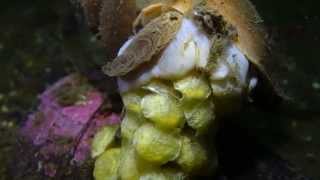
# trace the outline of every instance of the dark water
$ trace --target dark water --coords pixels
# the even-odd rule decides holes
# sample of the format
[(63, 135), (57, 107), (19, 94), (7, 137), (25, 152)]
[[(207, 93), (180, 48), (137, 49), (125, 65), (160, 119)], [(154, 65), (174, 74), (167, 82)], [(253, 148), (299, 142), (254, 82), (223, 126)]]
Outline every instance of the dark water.
[[(318, 130), (320, 127), (320, 94), (319, 85), (320, 77), (319, 64), (320, 66), (319, 55), (320, 48), (318, 44), (320, 41), (320, 14), (318, 8), (320, 4), (319, 1), (311, 0), (301, 1), (297, 0), (267, 1), (255, 0), (254, 2), (265, 20), (265, 22), (275, 36), (276, 41), (280, 43), (286, 55), (290, 71), (287, 78), (288, 82), (287, 88), (293, 95), (296, 99), (297, 104), (293, 107), (288, 109), (287, 113), (282, 115), (280, 113), (276, 115), (283, 124), (285, 131), (286, 140), (275, 148), (284, 158), (289, 159), (301, 168), (307, 174), (319, 180), (320, 176), (319, 171), (320, 164), (319, 160), (320, 134)], [(270, 137), (275, 141), (278, 139), (277, 133)]]
[[(61, 77), (72, 72), (78, 71), (86, 73), (98, 68), (105, 61), (102, 48), (97, 45), (96, 40), (90, 34), (84, 23), (80, 11), (65, 0), (48, 1), (38, 0), (31, 1), (3, 0), (0, 9), (0, 134), (0, 179), (6, 179), (6, 162), (12, 160), (10, 155), (15, 138), (15, 130), (22, 122), (27, 113), (36, 107), (38, 94), (46, 87)], [(295, 100), (292, 104), (286, 105), (277, 112), (262, 112), (250, 111), (239, 121), (235, 122), (236, 126), (245, 128), (249, 135), (254, 137), (258, 142), (301, 169), (303, 174), (320, 180), (320, 63), (319, 57), (320, 49), (320, 15), (319, 10), (320, 2), (315, 0), (283, 0), (279, 1), (273, 0), (254, 0), (253, 2), (262, 16), (269, 31), (275, 42), (279, 44), (280, 51), (284, 54), (285, 61), (290, 71), (285, 79), (286, 87)]]

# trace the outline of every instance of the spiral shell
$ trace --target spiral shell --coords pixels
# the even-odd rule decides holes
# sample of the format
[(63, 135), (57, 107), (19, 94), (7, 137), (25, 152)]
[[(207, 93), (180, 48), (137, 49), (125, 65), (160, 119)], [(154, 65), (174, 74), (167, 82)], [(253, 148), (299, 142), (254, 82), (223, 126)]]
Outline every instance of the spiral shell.
[(258, 69), (260, 78), (263, 80), (265, 91), (270, 95), (269, 98), (275, 98), (274, 100), (281, 98), (285, 98), (283, 91), (280, 87), (277, 75), (278, 74), (277, 70), (280, 63), (278, 60), (278, 63), (272, 54), (267, 38), (267, 34), (264, 27), (262, 18), (260, 17), (253, 4), (248, 0), (207, 0), (205, 6), (210, 9), (214, 11), (219, 15), (222, 16), (225, 21), (230, 24), (234, 27), (237, 33), (237, 38), (235, 41), (236, 46), (244, 53), (250, 62)]

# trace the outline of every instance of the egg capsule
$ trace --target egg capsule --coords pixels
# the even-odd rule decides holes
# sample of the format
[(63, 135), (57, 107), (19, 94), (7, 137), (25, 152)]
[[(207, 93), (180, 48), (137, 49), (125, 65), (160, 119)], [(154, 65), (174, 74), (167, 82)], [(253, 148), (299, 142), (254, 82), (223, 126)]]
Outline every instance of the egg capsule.
[(211, 92), (211, 90), (209, 84), (205, 78), (204, 77), (204, 76), (197, 74), (195, 74), (187, 76), (186, 77), (174, 83), (174, 88), (183, 94), (182, 100), (187, 103), (193, 103), (197, 101), (202, 101), (206, 99), (210, 96)]
[(134, 141), (133, 143), (137, 153), (141, 158), (151, 163), (160, 165), (176, 159), (179, 155), (181, 147), (181, 140), (173, 135), (167, 132), (161, 131), (163, 130), (158, 129), (151, 124), (150, 123), (146, 123), (137, 130), (134, 136)]
[(121, 135), (123, 143), (131, 143), (135, 132), (142, 124), (144, 121), (144, 119), (136, 114), (131, 112), (127, 112), (124, 117), (121, 124)]
[(107, 126), (103, 128), (95, 135), (92, 143), (91, 156), (94, 158), (100, 155), (105, 151), (107, 147), (111, 145), (115, 138), (116, 133), (119, 128), (118, 124), (113, 126)]
[(120, 158), (120, 152), (121, 152), (120, 148), (114, 148), (104, 152), (101, 156), (99, 156), (95, 162), (94, 171), (93, 175), (94, 175), (95, 180), (116, 180), (119, 178), (118, 173)]
[(182, 180), (186, 179), (186, 177), (183, 173), (173, 169), (162, 169), (164, 170), (157, 169), (159, 170), (155, 170), (144, 173), (140, 178), (140, 180)]
[(170, 82), (166, 81), (156, 80), (154, 80), (150, 82), (142, 87), (142, 88), (151, 92), (163, 95), (168, 95), (177, 99), (179, 98), (179, 93), (175, 91), (175, 90), (172, 86)]
[(174, 98), (166, 94), (150, 94), (143, 97), (143, 98), (141, 102), (142, 114), (143, 112), (144, 117), (148, 119), (152, 122), (158, 127), (165, 130), (170, 130), (182, 127), (185, 121), (183, 111), (177, 99)]
[(184, 136), (183, 138), (182, 136), (182, 147), (180, 155), (177, 160), (177, 162), (185, 172), (190, 173), (196, 173), (199, 169), (203, 168), (207, 161), (208, 160), (207, 153), (203, 147), (197, 142), (193, 140), (188, 137)]
[(120, 176), (122, 180), (139, 180), (140, 175), (138, 167), (138, 160), (134, 149), (130, 146), (126, 146), (121, 148), (121, 159), (119, 169), (119, 176)]
[(192, 107), (193, 106), (184, 109), (185, 111), (186, 119), (188, 126), (189, 126), (193, 129), (196, 130), (196, 134), (199, 135), (206, 133), (210, 125), (211, 124), (212, 124), (215, 118), (214, 107), (214, 106), (211, 100), (209, 99), (199, 104)]
[(144, 93), (143, 91), (135, 90), (137, 91), (133, 91), (127, 92), (122, 94), (122, 99), (127, 112), (132, 112), (138, 114), (142, 113), (141, 112), (141, 108), (140, 104)]

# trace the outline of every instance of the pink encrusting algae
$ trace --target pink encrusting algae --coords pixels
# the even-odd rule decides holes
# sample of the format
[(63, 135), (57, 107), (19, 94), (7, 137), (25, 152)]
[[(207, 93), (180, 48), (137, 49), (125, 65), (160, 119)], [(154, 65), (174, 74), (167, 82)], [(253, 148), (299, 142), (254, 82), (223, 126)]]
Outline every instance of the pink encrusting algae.
[[(108, 100), (101, 92), (90, 86), (88, 82), (83, 80), (84, 78), (79, 75), (73, 74), (62, 79), (43, 92), (40, 96), (40, 104), (36, 112), (29, 115), (25, 124), (22, 128), (21, 131), (22, 136), (29, 142), (39, 149), (40, 156), (39, 161), (44, 162), (43, 167), (45, 174), (52, 177), (55, 176), (58, 165), (50, 161), (63, 157), (70, 157), (70, 163), (77, 166), (81, 166), (85, 161), (89, 159), (90, 155), (91, 142), (94, 135), (102, 127), (115, 124), (120, 123), (120, 116), (111, 112), (101, 112), (100, 109), (104, 102)], [(73, 99), (72, 103), (62, 104), (59, 95), (60, 90), (62, 94), (69, 93), (67, 98)], [(75, 98), (69, 96), (75, 96)]]

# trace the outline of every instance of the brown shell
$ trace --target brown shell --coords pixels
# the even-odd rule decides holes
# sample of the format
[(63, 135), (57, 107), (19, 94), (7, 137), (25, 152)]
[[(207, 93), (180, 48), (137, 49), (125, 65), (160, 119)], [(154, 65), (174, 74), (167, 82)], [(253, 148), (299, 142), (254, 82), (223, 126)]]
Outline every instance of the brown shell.
[[(237, 32), (238, 36), (236, 43), (240, 50), (244, 53), (259, 72), (258, 74), (264, 81), (262, 89), (265, 91), (264, 95), (270, 95), (270, 92), (277, 97), (285, 97), (282, 92), (279, 85), (278, 68), (280, 63), (271, 53), (261, 19), (255, 8), (249, 0), (193, 0), (193, 5), (204, 2), (208, 8), (221, 15), (226, 22), (234, 26)], [(187, 9), (185, 5), (190, 4), (191, 0), (123, 0), (109, 0), (105, 1), (97, 0), (80, 0), (85, 11), (91, 27), (94, 28), (99, 27), (99, 33), (107, 51), (108, 58), (113, 58), (121, 45), (126, 39), (130, 35), (132, 22), (136, 16), (137, 9), (146, 7), (151, 4), (156, 3), (163, 3), (178, 9)]]
[(271, 57), (270, 49), (268, 45), (266, 37), (267, 37), (263, 27), (262, 20), (256, 10), (252, 3), (248, 0), (207, 0), (206, 5), (208, 8), (213, 10), (222, 16), (226, 22), (234, 26), (237, 32), (238, 36), (236, 43), (239, 49), (245, 54), (252, 64), (256, 66), (262, 79), (264, 79), (264, 85), (266, 89), (274, 95), (278, 97), (283, 97), (283, 94), (278, 85), (274, 70), (278, 62), (274, 62), (275, 59)]
[(135, 20), (133, 24), (133, 29), (136, 34), (141, 28), (142, 28), (150, 22), (150, 21), (169, 11), (172, 10), (170, 7), (165, 4), (161, 3), (157, 3), (146, 7), (147, 8), (143, 8)]
[(82, 7), (88, 23), (90, 30), (96, 33), (98, 29), (99, 25), (99, 16), (101, 8), (102, 5), (101, 0), (80, 0), (81, 7)]
[(116, 56), (116, 53), (121, 46), (128, 38), (132, 32), (132, 23), (136, 16), (136, 4), (135, 0), (104, 0), (102, 6), (100, 14), (100, 19), (99, 34), (107, 52), (107, 58), (112, 58)]
[(93, 33), (97, 34), (105, 48), (106, 52), (107, 58), (113, 58), (116, 56), (116, 52), (132, 33), (132, 23), (137, 15), (136, 0), (78, 0), (83, 10), (90, 29)]
[(191, 10), (193, 5), (192, 0), (172, 0), (170, 1), (160, 1), (156, 3), (152, 4), (149, 5), (143, 8), (138, 16), (135, 20), (133, 24), (133, 28), (136, 32), (138, 29), (143, 27), (153, 19), (159, 16), (164, 13), (175, 10), (183, 14), (184, 14)]
[[(236, 29), (237, 33), (237, 37), (236, 44), (241, 51), (245, 54), (250, 61), (255, 67), (254, 69), (258, 70), (257, 74), (262, 80), (258, 87), (259, 95), (263, 97), (268, 96), (269, 101), (277, 101), (282, 98), (288, 99), (287, 98), (282, 91), (280, 81), (281, 76), (279, 72), (283, 70), (281, 66), (283, 62), (280, 63), (280, 59), (273, 54), (271, 54), (268, 37), (263, 25), (263, 21), (260, 17), (253, 4), (248, 0), (193, 0), (193, 6), (200, 4), (205, 3), (207, 8), (212, 10), (219, 15), (221, 15), (225, 21)], [(184, 2), (184, 0), (167, 0), (166, 3), (176, 3), (180, 4)], [(151, 2), (155, 3), (164, 2), (164, 0), (154, 0)]]

